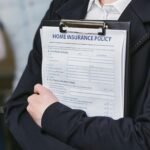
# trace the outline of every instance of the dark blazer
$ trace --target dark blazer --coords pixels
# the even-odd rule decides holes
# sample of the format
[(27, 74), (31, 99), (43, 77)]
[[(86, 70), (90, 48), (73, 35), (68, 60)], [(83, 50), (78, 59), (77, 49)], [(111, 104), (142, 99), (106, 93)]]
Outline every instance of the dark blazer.
[[(126, 89), (128, 92), (127, 102), (125, 106), (126, 113), (124, 118), (116, 120), (106, 117), (88, 117), (85, 112), (78, 110), (73, 110), (65, 106), (60, 103), (56, 103), (49, 107), (45, 112), (42, 119), (42, 130), (32, 121), (26, 110), (27, 102), (27, 97), (33, 93), (33, 88), (36, 83), (41, 83), (41, 64), (42, 58), (40, 37), (39, 30), (40, 26), (37, 31), (34, 41), (33, 49), (30, 53), (28, 63), (19, 84), (7, 105), (5, 109), (5, 115), (6, 121), (12, 133), (24, 150), (71, 150), (73, 149), (84, 150), (149, 150), (150, 148), (150, 14), (150, 0), (132, 0), (119, 19), (121, 21), (130, 21), (131, 23), (129, 58), (128, 70), (126, 70)], [(88, 4), (88, 0), (54, 0), (50, 8), (47, 12), (43, 20), (58, 20), (62, 18), (65, 19), (84, 19), (87, 11)]]

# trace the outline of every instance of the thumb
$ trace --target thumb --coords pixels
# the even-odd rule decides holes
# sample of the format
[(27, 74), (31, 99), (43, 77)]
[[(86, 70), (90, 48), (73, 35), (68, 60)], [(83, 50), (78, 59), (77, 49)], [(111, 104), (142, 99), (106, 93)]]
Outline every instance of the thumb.
[(40, 94), (46, 94), (48, 90), (49, 89), (47, 89), (43, 86), (40, 84), (36, 84), (34, 87), (34, 93), (42, 95)]

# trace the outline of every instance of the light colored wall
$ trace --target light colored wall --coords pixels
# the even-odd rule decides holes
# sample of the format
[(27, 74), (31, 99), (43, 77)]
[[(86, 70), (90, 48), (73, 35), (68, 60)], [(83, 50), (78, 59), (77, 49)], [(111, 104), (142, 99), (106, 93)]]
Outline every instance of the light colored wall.
[(27, 62), (28, 55), (32, 47), (33, 38), (36, 30), (41, 20), (48, 8), (52, 0), (0, 0), (0, 19), (3, 23), (4, 25), (13, 50), (15, 62), (15, 68), (16, 68), (15, 72), (14, 87), (16, 86), (21, 76)]

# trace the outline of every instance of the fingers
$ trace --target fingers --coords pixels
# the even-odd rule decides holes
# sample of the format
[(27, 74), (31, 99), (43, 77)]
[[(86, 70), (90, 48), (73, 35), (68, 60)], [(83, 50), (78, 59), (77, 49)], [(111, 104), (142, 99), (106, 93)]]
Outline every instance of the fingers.
[(44, 87), (40, 84), (36, 84), (34, 87), (34, 93), (36, 94), (32, 94), (32, 95), (28, 97), (27, 102), (28, 100), (28, 106), (26, 108), (27, 111), (32, 118), (35, 122), (36, 123), (41, 127), (41, 119), (43, 115), (43, 114), (48, 107), (54, 103), (58, 101), (56, 97), (55, 97), (51, 91)]
[[(28, 104), (27, 108), (26, 108), (29, 113), (32, 109), (30, 108), (34, 107), (34, 104), (35, 106), (38, 102), (38, 95), (34, 94), (30, 96), (29, 96), (27, 100)], [(36, 101), (35, 102), (35, 100), (36, 100)]]
[(47, 89), (40, 84), (36, 84), (34, 87), (34, 93), (39, 94), (45, 94), (47, 91)]
[(34, 93), (37, 94), (41, 94), (39, 95), (43, 94), (42, 95), (44, 94), (45, 95), (49, 93), (53, 94), (52, 93), (49, 89), (48, 89), (42, 85), (40, 84), (36, 84), (34, 87)]
[(40, 84), (36, 84), (34, 87), (34, 93), (39, 94), (41, 93), (42, 89), (42, 85)]
[(36, 94), (31, 95), (30, 98), (29, 96), (27, 100), (28, 102), (28, 106), (26, 108), (27, 111), (30, 116), (36, 124), (40, 127), (41, 127), (41, 119), (46, 108), (44, 110), (43, 104), (41, 103), (42, 101), (40, 100), (40, 96)]
[(29, 102), (27, 103), (32, 103), (33, 101), (34, 100), (38, 97), (36, 96), (38, 95), (34, 94), (30, 96), (29, 96), (27, 100)]

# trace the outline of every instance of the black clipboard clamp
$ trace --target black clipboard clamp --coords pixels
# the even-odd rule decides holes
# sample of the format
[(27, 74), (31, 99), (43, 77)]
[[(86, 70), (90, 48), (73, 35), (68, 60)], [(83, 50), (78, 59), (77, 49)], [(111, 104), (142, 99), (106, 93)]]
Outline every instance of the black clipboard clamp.
[(94, 21), (93, 23), (93, 21), (73, 20), (63, 20), (65, 19), (61, 20), (59, 26), (60, 32), (65, 33), (67, 32), (67, 30), (63, 28), (65, 27), (69, 27), (76, 28), (80, 27), (81, 28), (88, 28), (97, 29), (101, 29), (101, 32), (98, 31), (98, 35), (104, 35), (106, 34), (106, 30), (108, 27), (108, 25), (103, 21)]

